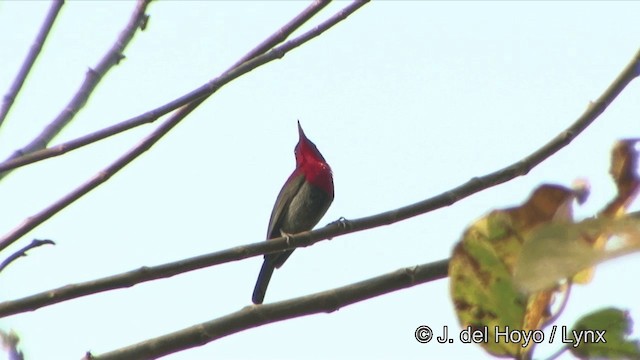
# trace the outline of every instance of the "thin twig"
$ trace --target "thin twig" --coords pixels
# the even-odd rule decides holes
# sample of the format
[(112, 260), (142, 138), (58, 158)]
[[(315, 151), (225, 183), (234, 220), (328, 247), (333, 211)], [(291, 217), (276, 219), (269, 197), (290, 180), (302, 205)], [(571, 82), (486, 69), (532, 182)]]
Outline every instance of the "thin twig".
[[(314, 0), (311, 4), (298, 15), (291, 20), (285, 25), (266, 39), (260, 44), (247, 53), (228, 69), (230, 70), (237, 67), (243, 63), (265, 53), (270, 49), (285, 40), (296, 30), (319, 12), (331, 2), (327, 0)], [(362, 5), (367, 1), (363, 1)], [(356, 11), (358, 7), (352, 11)]]
[(17, 259), (24, 256), (25, 258), (27, 255), (27, 251), (32, 249), (46, 244), (55, 245), (55, 242), (47, 239), (43, 240), (34, 239), (31, 243), (21, 249), (17, 251), (11, 255), (0, 264), (0, 273), (10, 264)]
[(391, 292), (407, 288), (446, 277), (448, 270), (448, 259), (435, 262), (402, 269), (389, 273), (345, 286), (301, 297), (269, 304), (247, 306), (240, 310), (222, 317), (186, 328), (181, 330), (141, 342), (130, 346), (92, 357), (96, 360), (143, 359), (153, 359), (190, 348), (197, 347), (237, 332), (267, 324), (318, 313), (330, 313), (352, 304)]
[[(70, 141), (26, 154), (16, 158), (12, 158), (0, 163), (0, 173), (42, 160), (53, 157), (62, 155), (68, 152), (142, 125), (153, 122), (162, 116), (172, 111), (212, 93), (210, 83), (215, 80), (211, 80), (198, 88), (164, 105), (140, 115)], [(330, 3), (327, 1), (316, 0), (286, 25), (244, 56), (232, 66), (230, 70), (251, 59), (263, 53), (283, 41), (309, 19)]]
[[(74, 117), (84, 106), (95, 88), (106, 73), (123, 59), (123, 50), (130, 42), (136, 31), (146, 20), (145, 10), (151, 0), (138, 0), (137, 4), (128, 23), (118, 37), (113, 45), (98, 63), (94, 69), (90, 68), (86, 74), (85, 79), (76, 93), (58, 116), (41, 131), (31, 142), (20, 149), (15, 151), (8, 159), (13, 159), (28, 153), (45, 148), (48, 144), (65, 126), (69, 124)], [(0, 173), (0, 180), (10, 173), (9, 171)]]
[[(159, 126), (153, 132), (115, 161), (86, 182), (38, 213), (26, 219), (18, 226), (0, 239), (0, 252), (22, 236), (98, 186), (106, 181), (112, 176), (150, 148), (202, 102), (206, 97), (191, 103), (180, 109), (172, 116)], [(237, 67), (227, 71), (222, 75), (212, 81), (207, 85), (211, 94), (234, 79), (272, 60), (281, 58), (288, 52), (319, 35), (364, 5), (367, 1), (356, 1), (345, 8), (315, 28), (288, 42), (264, 54), (244, 63)]]
[(60, 10), (64, 4), (64, 0), (54, 0), (36, 37), (17, 75), (5, 96), (4, 96), (2, 105), (0, 108), (0, 126), (2, 125), (25, 81), (43, 46), (58, 15)]

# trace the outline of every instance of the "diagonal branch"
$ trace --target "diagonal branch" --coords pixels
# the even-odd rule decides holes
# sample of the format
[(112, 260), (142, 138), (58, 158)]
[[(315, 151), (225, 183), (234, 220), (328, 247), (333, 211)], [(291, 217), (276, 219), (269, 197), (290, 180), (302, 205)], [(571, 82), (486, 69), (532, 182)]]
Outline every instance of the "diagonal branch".
[[(212, 80), (206, 84), (164, 105), (140, 115), (78, 138), (55, 146), (39, 150), (14, 158), (8, 159), (0, 164), (0, 179), (1, 173), (51, 157), (59, 156), (76, 149), (139, 126), (149, 123), (170, 112), (205, 96), (212, 94), (210, 83), (216, 80)], [(264, 53), (272, 47), (283, 41), (309, 19), (330, 3), (328, 1), (316, 0), (286, 25), (244, 56), (233, 65), (228, 71), (253, 58)], [(350, 10), (344, 8), (343, 13)], [(273, 60), (277, 54), (273, 52)]]
[(208, 83), (195, 90), (157, 108), (134, 117), (66, 142), (47, 148), (34, 151), (15, 158), (9, 158), (0, 164), (0, 179), (4, 172), (42, 160), (53, 157), (62, 155), (68, 152), (93, 143), (142, 125), (153, 122), (162, 116), (183, 106), (211, 92)]
[[(0, 239), (0, 252), (22, 236), (98, 186), (105, 182), (112, 176), (150, 148), (207, 98), (195, 101), (178, 110), (175, 114), (163, 123), (144, 139), (111, 164), (74, 190), (38, 213), (26, 219), (18, 226)], [(367, 1), (355, 1), (327, 20), (313, 29), (288, 42), (274, 49), (263, 55), (259, 56), (225, 72), (219, 77), (207, 84), (211, 95), (212, 94), (234, 79), (272, 60), (281, 58), (288, 52), (321, 34), (364, 5)]]
[(173, 276), (190, 271), (269, 253), (281, 251), (295, 247), (306, 246), (326, 238), (322, 232), (334, 232), (342, 226), (336, 223), (313, 232), (321, 236), (312, 236), (320, 240), (310, 241), (313, 233), (308, 231), (291, 236), (289, 239), (282, 237), (268, 241), (263, 240), (251, 244), (239, 246), (224, 250), (177, 261), (156, 266), (144, 266), (138, 269), (94, 280), (69, 285), (35, 294), (24, 298), (0, 303), (0, 318), (22, 312), (31, 311), (68, 300), (115, 289), (130, 287), (140, 283)]
[[(246, 54), (228, 69), (230, 70), (237, 67), (243, 63), (265, 53), (270, 49), (288, 38), (292, 33), (314, 16), (331, 2), (327, 0), (314, 0), (311, 4), (298, 15), (291, 20), (284, 26), (266, 39), (260, 44)], [(360, 3), (360, 5), (355, 7), (351, 13), (368, 1), (355, 1), (349, 8), (353, 7), (356, 3)], [(338, 21), (340, 21), (347, 17), (345, 16)]]
[(2, 125), (24, 83), (46, 40), (64, 2), (63, 0), (54, 0), (36, 37), (17, 75), (5, 96), (4, 96), (2, 105), (0, 108), (0, 126)]
[(32, 249), (46, 244), (55, 245), (55, 242), (47, 239), (45, 240), (34, 239), (31, 243), (22, 248), (11, 255), (0, 264), (0, 273), (10, 264), (14, 261), (21, 257), (27, 256), (27, 251)]
[(390, 273), (345, 286), (301, 297), (269, 304), (247, 306), (240, 310), (217, 319), (194, 325), (190, 327), (100, 355), (90, 357), (95, 360), (146, 359), (156, 358), (190, 348), (200, 346), (220, 338), (248, 329), (271, 323), (313, 314), (334, 312), (341, 308), (364, 300), (446, 277), (448, 270), (448, 260), (441, 260), (436, 262), (400, 269)]
[[(15, 151), (8, 159), (13, 159), (18, 157), (46, 147), (49, 142), (67, 125), (71, 122), (75, 115), (83, 108), (93, 91), (97, 86), (99, 82), (108, 71), (120, 62), (124, 57), (122, 53), (133, 37), (137, 29), (143, 26), (147, 19), (145, 12), (147, 6), (151, 0), (138, 0), (129, 22), (120, 34), (113, 45), (99, 62), (94, 70), (91, 68), (87, 71), (85, 79), (76, 93), (58, 116), (42, 130), (40, 134), (34, 138), (31, 142), (20, 149)], [(9, 172), (0, 173), (0, 180), (10, 173)]]

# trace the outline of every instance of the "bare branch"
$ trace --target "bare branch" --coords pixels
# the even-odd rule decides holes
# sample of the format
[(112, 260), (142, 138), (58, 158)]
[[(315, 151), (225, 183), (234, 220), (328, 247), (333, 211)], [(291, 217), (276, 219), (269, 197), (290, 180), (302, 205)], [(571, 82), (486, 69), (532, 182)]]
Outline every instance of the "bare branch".
[(32, 249), (46, 244), (55, 245), (55, 242), (47, 239), (43, 240), (34, 239), (31, 243), (11, 255), (0, 264), (0, 272), (2, 272), (7, 266), (20, 257), (27, 257), (27, 251)]
[(142, 114), (72, 140), (44, 149), (34, 151), (16, 158), (11, 158), (6, 160), (0, 164), (0, 173), (4, 172), (45, 159), (62, 155), (68, 152), (101, 140), (142, 125), (153, 122), (162, 116), (170, 112), (187, 104), (192, 101), (211, 92), (206, 84), (199, 88), (181, 97), (148, 112)]
[[(136, 31), (146, 19), (145, 10), (151, 0), (138, 0), (129, 22), (120, 34), (111, 48), (99, 62), (94, 70), (91, 68), (87, 71), (85, 79), (76, 93), (58, 116), (42, 130), (43, 131), (28, 144), (13, 153), (8, 159), (13, 159), (18, 157), (46, 147), (49, 142), (65, 127), (84, 106), (99, 82), (107, 72), (121, 61), (123, 57), (122, 52), (132, 39)], [(0, 180), (10, 173), (9, 172), (0, 173)]]
[(8, 113), (24, 83), (44, 44), (54, 22), (55, 21), (64, 2), (63, 0), (54, 0), (36, 37), (17, 75), (5, 96), (4, 96), (2, 105), (0, 108), (0, 126), (2, 125)]
[[(215, 79), (199, 88), (155, 109), (127, 120), (73, 140), (48, 148), (35, 151), (16, 158), (12, 158), (0, 163), (0, 178), (2, 173), (29, 164), (52, 157), (59, 156), (76, 149), (101, 140), (141, 125), (153, 122), (162, 116), (195, 100), (213, 94), (210, 85)], [(244, 56), (231, 67), (228, 71), (238, 66), (248, 60), (262, 54), (285, 39), (305, 22), (325, 7), (330, 2), (318, 0), (314, 2), (291, 21)]]
[(244, 63), (237, 67), (227, 71), (222, 75), (206, 85), (209, 90), (209, 95), (193, 102), (180, 109), (139, 143), (132, 148), (114, 162), (98, 173), (86, 182), (40, 212), (26, 219), (18, 226), (0, 239), (0, 252), (5, 248), (64, 208), (106, 181), (112, 176), (150, 148), (209, 96), (234, 79), (270, 61), (281, 58), (288, 52), (319, 35), (364, 5), (365, 1), (356, 1), (342, 10), (338, 13), (313, 29), (290, 41), (264, 54)]
[[(330, 3), (328, 0), (314, 0), (307, 8), (281, 28), (245, 55), (233, 65), (229, 69), (229, 70), (237, 67), (243, 63), (256, 57), (263, 54), (276, 45), (287, 39), (292, 33), (309, 20)], [(367, 3), (364, 0), (362, 4)]]
[[(152, 267), (144, 266), (138, 269), (99, 279), (65, 286), (35, 294), (24, 298), (0, 303), (0, 318), (24, 312), (37, 310), (42, 307), (53, 305), (64, 301), (102, 292), (122, 288), (128, 288), (140, 283), (174, 276), (186, 272), (274, 252), (309, 246), (323, 240), (330, 239), (337, 235), (353, 232), (350, 226), (351, 222), (344, 220), (339, 220), (317, 230), (304, 232), (286, 237), (275, 238), (268, 241), (262, 240), (258, 242), (181, 260)], [(627, 214), (627, 216), (636, 218), (640, 217), (640, 211)]]
[(541, 147), (521, 160), (496, 171), (479, 177), (475, 177), (464, 183), (448, 191), (433, 197), (408, 206), (364, 218), (351, 222), (352, 231), (358, 231), (382, 225), (387, 225), (438, 209), (447, 206), (451, 205), (460, 200), (485, 189), (510, 181), (516, 177), (526, 175), (529, 171), (567, 145), (574, 139), (605, 111), (607, 107), (611, 104), (630, 82), (640, 75), (640, 49), (614, 81), (595, 102), (591, 102), (587, 108), (579, 118), (566, 129)]
[(446, 277), (448, 272), (448, 260), (441, 260), (436, 262), (400, 269), (390, 273), (334, 289), (292, 299), (269, 304), (247, 306), (240, 310), (219, 318), (192, 326), (184, 329), (90, 358), (97, 360), (141, 359), (149, 359), (156, 358), (190, 348), (200, 346), (220, 338), (248, 329), (271, 323), (318, 313), (328, 313), (336, 311), (343, 307), (387, 293), (407, 288)]
[(327, 238), (327, 233), (335, 233), (343, 227), (339, 224), (335, 223), (313, 232), (309, 231), (293, 235), (288, 238), (282, 237), (268, 241), (261, 240), (254, 243), (181, 260), (156, 266), (144, 266), (138, 269), (99, 279), (65, 286), (35, 294), (24, 298), (0, 303), (0, 318), (19, 313), (34, 310), (68, 300), (115, 289), (131, 287), (140, 283), (158, 279), (171, 277), (186, 272), (269, 253), (277, 252), (296, 247), (306, 246)]

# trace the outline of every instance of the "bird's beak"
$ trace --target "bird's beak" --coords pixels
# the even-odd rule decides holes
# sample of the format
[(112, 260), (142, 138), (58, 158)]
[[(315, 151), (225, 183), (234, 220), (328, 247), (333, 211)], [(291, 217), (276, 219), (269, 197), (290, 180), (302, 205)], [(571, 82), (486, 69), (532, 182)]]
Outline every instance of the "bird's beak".
[(299, 120), (298, 121), (298, 126), (299, 138), (300, 140), (304, 139), (307, 140), (307, 139), (301, 126)]

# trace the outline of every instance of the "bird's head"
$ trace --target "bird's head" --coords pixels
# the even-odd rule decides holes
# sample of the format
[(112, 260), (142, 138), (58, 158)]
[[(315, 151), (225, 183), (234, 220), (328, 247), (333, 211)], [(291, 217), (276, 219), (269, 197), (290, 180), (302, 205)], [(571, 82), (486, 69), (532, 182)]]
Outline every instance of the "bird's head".
[(295, 148), (296, 165), (300, 166), (304, 164), (318, 163), (327, 164), (325, 159), (319, 151), (314, 143), (307, 138), (301, 126), (299, 120), (298, 122), (299, 141)]

